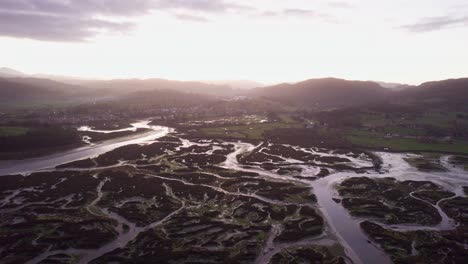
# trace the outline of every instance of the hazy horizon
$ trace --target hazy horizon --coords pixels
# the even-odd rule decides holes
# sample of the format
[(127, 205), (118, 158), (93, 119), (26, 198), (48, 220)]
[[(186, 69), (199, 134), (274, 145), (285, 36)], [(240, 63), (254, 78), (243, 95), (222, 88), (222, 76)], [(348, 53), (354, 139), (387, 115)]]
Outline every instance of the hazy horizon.
[(304, 263), (339, 264), (468, 263), (468, 0), (415, 0), (411, 1), (333, 0), (0, 0), (0, 241), (0, 263), (198, 263), (281, 264)]
[(104, 79), (147, 78), (160, 78), (178, 80), (251, 80), (267, 84), (299, 81), (312, 78), (333, 77), (355, 80), (370, 80), (410, 84), (417, 84), (427, 81), (463, 77), (468, 75), (466, 69), (468, 38), (466, 33), (468, 4), (463, 1), (394, 1), (385, 3), (374, 1), (276, 1), (254, 0), (211, 1), (203, 0), (185, 1), (143, 0), (130, 3), (123, 1), (71, 1), (67, 2), (26, 0), (20, 1), (7, 0), (0, 3), (0, 53), (2, 65), (25, 72)]
[[(50, 73), (39, 72), (35, 73), (30, 73), (9, 67), (2, 67), (0, 64), (0, 70), (13, 70), (25, 75), (23, 76), (19, 75), (3, 76), (3, 78), (8, 77), (17, 77), (32, 78), (49, 79), (65, 83), (68, 83), (67, 79), (71, 80), (73, 84), (76, 81), (108, 81), (131, 80), (165, 80), (179, 82), (196, 82), (217, 85), (228, 85), (235, 84), (232, 86), (246, 86), (249, 88), (239, 88), (242, 89), (247, 89), (285, 84), (294, 84), (310, 80), (323, 79), (340, 79), (348, 81), (353, 81), (374, 82), (379, 84), (383, 87), (389, 88), (393, 85), (403, 85), (417, 86), (429, 82), (442, 81), (454, 79), (461, 79), (468, 78), (467, 76), (462, 76), (444, 79), (436, 79), (426, 80), (416, 83), (409, 83), (380, 80), (360, 79), (348, 79), (337, 76), (321, 76), (297, 80), (273, 82), (261, 82), (256, 80), (244, 79), (210, 79), (212, 80), (204, 79), (173, 79), (155, 75), (154, 76), (136, 77), (132, 77), (130, 76), (125, 78), (119, 77), (114, 78), (110, 77), (107, 78), (103, 77), (92, 77), (72, 75), (58, 75)], [(238, 89), (238, 87), (232, 87)]]

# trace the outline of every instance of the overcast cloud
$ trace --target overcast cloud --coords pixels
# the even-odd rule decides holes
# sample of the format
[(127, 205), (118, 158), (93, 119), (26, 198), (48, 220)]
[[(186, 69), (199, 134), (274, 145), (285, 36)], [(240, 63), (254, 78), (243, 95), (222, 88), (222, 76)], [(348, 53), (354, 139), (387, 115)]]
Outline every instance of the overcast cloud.
[[(202, 12), (202, 13), (225, 12), (229, 10), (238, 10), (248, 8), (221, 0), (104, 0), (75, 0), (71, 1), (53, 0), (0, 0), (0, 35), (13, 37), (55, 41), (83, 41), (102, 32), (126, 32), (135, 25), (127, 20), (133, 17), (144, 15), (154, 10), (180, 10)], [(177, 19), (204, 21), (209, 21), (201, 16), (188, 14), (180, 15), (175, 15)]]
[[(237, 0), (0, 0), (0, 36), (5, 36), (50, 41), (86, 41), (102, 33), (127, 33), (136, 26), (137, 17), (146, 15), (156, 11), (165, 12), (177, 19), (184, 20), (188, 22), (212, 22), (216, 20), (216, 15), (228, 13), (246, 15), (246, 17), (254, 17), (278, 19), (285, 17), (292, 17), (300, 19), (317, 19), (332, 22), (341, 17), (336, 13), (340, 10), (347, 10), (352, 13), (360, 7), (365, 9), (369, 3), (359, 1), (314, 1), (304, 7), (293, 1), (283, 2), (281, 8), (271, 8), (263, 2), (261, 6), (256, 6), (251, 2), (254, 7), (248, 6), (249, 1)], [(447, 15), (443, 13), (439, 16), (431, 16), (415, 15), (415, 22), (411, 24), (395, 24), (394, 27), (411, 32), (426, 32), (468, 25), (468, 16)]]
[(468, 17), (458, 17), (444, 16), (439, 17), (425, 18), (413, 24), (405, 25), (402, 27), (412, 32), (425, 32), (439, 30), (452, 27), (456, 27), (466, 25), (468, 25)]

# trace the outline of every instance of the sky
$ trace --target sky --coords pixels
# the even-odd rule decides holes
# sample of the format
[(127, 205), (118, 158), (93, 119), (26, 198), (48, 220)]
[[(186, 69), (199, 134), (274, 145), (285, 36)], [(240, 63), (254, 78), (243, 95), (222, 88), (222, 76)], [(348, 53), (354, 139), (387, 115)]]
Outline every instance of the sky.
[(432, 80), (468, 77), (468, 0), (338, 0), (334, 1), (314, 0), (76, 0), (0, 0), (0, 67), (9, 67), (28, 73), (41, 73), (92, 78), (164, 78), (178, 80), (252, 80), (265, 83), (292, 82), (313, 78), (334, 77), (357, 80), (369, 80), (416, 84)]

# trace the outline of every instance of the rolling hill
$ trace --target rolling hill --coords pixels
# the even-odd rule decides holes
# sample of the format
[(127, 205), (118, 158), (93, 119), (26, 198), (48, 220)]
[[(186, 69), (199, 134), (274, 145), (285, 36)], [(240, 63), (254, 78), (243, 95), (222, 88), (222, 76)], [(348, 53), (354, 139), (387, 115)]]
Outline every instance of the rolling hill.
[(340, 107), (351, 106), (374, 102), (385, 99), (386, 95), (393, 93), (374, 82), (354, 81), (332, 78), (325, 78), (323, 79), (312, 79), (293, 84), (281, 84), (257, 89), (251, 93), (255, 96), (266, 98), (276, 101), (297, 105), (323, 107)]
[(119, 104), (123, 106), (130, 106), (134, 108), (157, 107), (188, 107), (200, 105), (204, 105), (219, 101), (214, 97), (209, 95), (199, 94), (191, 94), (179, 91), (178, 91), (164, 89), (162, 90), (137, 91), (124, 96), (119, 97), (109, 102), (114, 102)]
[(0, 77), (4, 78), (13, 77), (22, 77), (27, 75), (21, 72), (10, 68), (5, 67), (1, 67), (3, 68), (0, 68)]
[(399, 94), (402, 100), (410, 100), (414, 102), (420, 101), (421, 102), (468, 102), (468, 78), (461, 78), (459, 79), (451, 79), (439, 81), (426, 82), (416, 87), (410, 89), (402, 90)]
[[(93, 101), (121, 101), (127, 104), (135, 104), (140, 101), (148, 105), (162, 104), (166, 102), (175, 102), (183, 104), (191, 104), (198, 100), (203, 103), (216, 97), (229, 100), (240, 95), (263, 100), (271, 101), (275, 104), (297, 106), (318, 109), (349, 107), (386, 102), (396, 103), (400, 102), (413, 105), (421, 105), (431, 103), (468, 102), (468, 78), (428, 82), (417, 86), (367, 81), (355, 81), (333, 78), (311, 79), (296, 83), (285, 83), (271, 86), (248, 89), (233, 89), (232, 87), (236, 81), (216, 82), (209, 83), (190, 81), (175, 81), (163, 79), (139, 79), (99, 80), (67, 79), (59, 80), (52, 78), (39, 78), (35, 75), (28, 75), (9, 68), (0, 68), (0, 103), (4, 104), (13, 105), (18, 103), (40, 105), (58, 103)], [(245, 85), (250, 88), (258, 84), (254, 82), (237, 81), (237, 88)], [(193, 98), (188, 99), (187, 93)]]
[(197, 94), (224, 96), (229, 96), (237, 93), (230, 86), (224, 85), (207, 84), (202, 82), (182, 81), (177, 81), (161, 79), (123, 79), (121, 80), (95, 80), (78, 82), (80, 85), (86, 87), (98, 90), (109, 91), (115, 94), (122, 95), (140, 91), (168, 90)]
[(0, 78), (0, 106), (5, 108), (28, 107), (33, 106), (56, 105), (63, 105), (79, 103), (84, 100), (94, 98), (90, 94), (75, 86), (42, 79), (30, 78)]
[[(127, 79), (101, 80), (83, 79), (72, 77), (41, 74), (26, 74), (16, 70), (4, 67), (0, 69), (0, 78), (7, 78), (14, 82), (31, 84), (48, 88), (63, 88), (67, 90), (78, 92), (82, 91), (87, 93), (92, 91), (95, 95), (113, 98), (129, 94), (140, 91), (165, 90), (170, 90), (194, 94), (199, 94), (221, 96), (227, 96), (238, 95), (240, 92), (238, 87), (248, 86), (250, 88), (255, 87), (258, 83), (245, 81), (208, 82), (188, 81), (179, 81), (153, 78), (151, 79)], [(231, 88), (236, 85), (236, 89)]]
[[(99, 83), (102, 85), (82, 86), (63, 83), (52, 80), (39, 78), (30, 78), (15, 77), (11, 78), (0, 78), (0, 106), (7, 107), (39, 106), (50, 105), (62, 105), (77, 104), (96, 101), (113, 104), (119, 104), (132, 107), (171, 106), (190, 106), (217, 101), (214, 97), (207, 93), (213, 92), (217, 86), (195, 83), (191, 83), (168, 81), (157, 82), (159, 85), (152, 83), (128, 81), (121, 80), (114, 86), (114, 82)], [(203, 90), (205, 93), (192, 92), (189, 87), (195, 87), (195, 91)], [(166, 90), (165, 86), (171, 88)]]
[(262, 88), (258, 88), (253, 91), (251, 95), (297, 106), (304, 106), (318, 108), (331, 108), (348, 107), (387, 102), (392, 103), (402, 103), (414, 105), (420, 105), (430, 103), (442, 103), (446, 104), (462, 102), (468, 102), (468, 78), (454, 79), (439, 81), (427, 82), (417, 86), (411, 86), (399, 87), (402, 89), (394, 89), (384, 88), (380, 83), (365, 81), (351, 81), (333, 78), (325, 78), (323, 79), (313, 79), (293, 84), (281, 84)]
[(8, 78), (0, 78), (0, 101), (7, 101), (24, 100), (46, 98), (57, 97), (61, 97), (65, 95), (64, 93), (55, 89), (42, 86), (25, 82), (18, 82)]

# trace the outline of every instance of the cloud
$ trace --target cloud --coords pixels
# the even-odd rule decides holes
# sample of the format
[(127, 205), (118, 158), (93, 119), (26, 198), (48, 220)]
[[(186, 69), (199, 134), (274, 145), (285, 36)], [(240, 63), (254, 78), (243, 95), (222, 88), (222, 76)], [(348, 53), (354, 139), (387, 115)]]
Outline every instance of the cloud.
[(260, 16), (267, 17), (290, 16), (299, 17), (312, 17), (317, 15), (318, 14), (316, 11), (303, 9), (281, 9), (283, 10), (273, 11), (267, 11), (260, 14)]
[(354, 5), (350, 3), (341, 1), (333, 1), (328, 3), (328, 5), (331, 7), (338, 8), (349, 9), (354, 8)]
[(149, 11), (154, 4), (154, 1), (148, 0), (134, 0), (130, 1), (126, 0), (81, 0), (77, 1), (51, 0), (2, 0), (0, 3), (0, 10), (14, 12), (30, 12), (46, 14), (65, 15), (69, 15), (71, 14), (75, 16), (90, 15), (94, 14), (123, 16), (136, 15)]
[(436, 17), (426, 18), (416, 23), (402, 26), (403, 28), (411, 32), (426, 32), (439, 30), (452, 27), (456, 27), (466, 25), (468, 25), (468, 17), (458, 17), (442, 16), (440, 17)]
[(198, 11), (205, 12), (214, 12), (218, 13), (222, 12), (226, 12), (230, 10), (237, 10), (248, 9), (248, 7), (241, 5), (235, 4), (221, 0), (162, 0), (154, 2), (157, 8), (164, 9), (181, 9)]
[(284, 9), (282, 12), (283, 15), (301, 16), (316, 16), (317, 14), (317, 12), (313, 10), (299, 9)]
[(89, 18), (85, 19), (77, 17), (70, 18), (59, 16), (39, 14), (13, 13), (4, 12), (0, 11), (0, 35), (13, 37), (34, 39), (48, 41), (83, 41), (103, 31), (122, 32), (126, 32), (132, 28), (133, 24), (125, 22), (113, 22), (105, 20)]
[[(130, 21), (133, 17), (145, 15), (153, 11), (194, 11), (200, 13), (221, 13), (233, 10), (241, 10), (249, 7), (233, 4), (223, 0), (0, 0), (0, 36), (4, 36), (51, 41), (85, 41), (103, 32), (126, 32), (136, 25)], [(207, 20), (200, 16), (188, 14), (184, 15), (175, 15), (179, 19), (198, 21)]]
[(320, 11), (306, 9), (288, 8), (290, 9), (285, 9), (273, 11), (266, 11), (259, 14), (258, 17), (280, 17), (291, 18), (312, 19), (320, 19), (324, 20), (331, 21), (333, 20), (331, 16), (327, 14)]
[(191, 15), (187, 14), (176, 14), (175, 16), (177, 19), (190, 21), (199, 22), (209, 22), (210, 20), (202, 16)]

